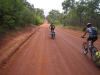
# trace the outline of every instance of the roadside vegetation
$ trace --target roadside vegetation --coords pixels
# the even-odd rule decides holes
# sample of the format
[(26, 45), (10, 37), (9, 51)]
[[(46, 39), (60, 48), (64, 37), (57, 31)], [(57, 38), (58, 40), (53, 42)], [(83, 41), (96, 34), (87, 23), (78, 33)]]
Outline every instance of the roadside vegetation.
[(57, 25), (63, 26), (63, 27), (67, 28), (71, 28), (71, 29), (84, 31), (85, 29), (85, 27), (88, 22), (93, 23), (91, 24), (99, 29), (99, 34), (100, 32), (100, 0), (81, 0), (77, 1), (73, 0), (64, 0), (62, 3), (62, 5), (64, 12), (61, 13), (57, 10), (52, 10), (50, 11), (48, 17), (47, 15), (47, 19), (48, 19), (50, 23), (53, 22)]
[(0, 0), (0, 39), (4, 37), (6, 35), (8, 34), (6, 33), (10, 32), (10, 34), (12, 34), (16, 31), (21, 30), (19, 29), (30, 27), (28, 26), (38, 25), (42, 24), (44, 21), (44, 13), (43, 9), (35, 8), (33, 7), (35, 6), (27, 2), (27, 0)]
[[(56, 10), (52, 9), (49, 13), (50, 14), (46, 16), (46, 18), (49, 22), (50, 23), (54, 22), (57, 25), (62, 25), (64, 27), (70, 28), (76, 30), (76, 29), (85, 31), (85, 27), (86, 23), (91, 22), (93, 25), (94, 26), (98, 28), (99, 30), (99, 34), (100, 32), (100, 0), (81, 0), (77, 1), (73, 0), (65, 0), (61, 3), (62, 5), (62, 7), (64, 11), (62, 13), (58, 10)], [(20, 30), (20, 29), (29, 27), (30, 26), (39, 25), (43, 23), (45, 18), (44, 14), (44, 10), (43, 9), (35, 8), (33, 7), (35, 6), (27, 2), (27, 0), (0, 0), (0, 39), (4, 37), (9, 31), (11, 35), (16, 31)]]

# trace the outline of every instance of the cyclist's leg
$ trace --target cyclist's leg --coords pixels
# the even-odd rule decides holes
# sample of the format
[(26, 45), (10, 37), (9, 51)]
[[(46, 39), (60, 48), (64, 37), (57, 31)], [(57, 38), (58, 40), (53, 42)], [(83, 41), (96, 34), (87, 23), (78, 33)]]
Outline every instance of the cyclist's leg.
[(53, 33), (54, 32), (54, 28), (52, 28)]
[[(91, 57), (93, 61), (96, 61), (95, 53), (98, 51), (96, 47), (95, 46), (92, 46), (92, 51)], [(93, 37), (92, 40), (92, 45), (93, 45), (93, 43), (99, 38), (97, 37)]]
[(93, 43), (99, 38), (96, 36), (92, 38), (92, 43)]
[(90, 40), (90, 37), (87, 38), (86, 46), (86, 50), (88, 50), (88, 44)]
[(55, 29), (54, 27), (53, 30)]
[(53, 30), (54, 35), (53, 36), (55, 37), (54, 27)]
[(51, 31), (52, 33), (52, 29), (51, 27)]
[(50, 34), (52, 34), (52, 27), (51, 30)]

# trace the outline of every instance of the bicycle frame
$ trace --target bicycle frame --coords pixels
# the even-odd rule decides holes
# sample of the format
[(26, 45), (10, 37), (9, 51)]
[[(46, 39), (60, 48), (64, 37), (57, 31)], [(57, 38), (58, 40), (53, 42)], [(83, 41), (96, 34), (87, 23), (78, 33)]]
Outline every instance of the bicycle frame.
[(89, 41), (88, 44), (88, 48), (91, 54), (92, 54), (92, 48), (93, 46), (92, 41)]
[[(96, 51), (98, 51), (96, 48), (96, 46), (95, 48), (91, 40), (90, 42), (89, 40), (88, 45), (88, 49), (87, 51), (86, 49), (86, 43), (88, 42), (84, 41), (83, 44), (82, 49), (84, 53), (85, 55), (89, 52), (88, 51), (89, 50), (91, 57), (92, 61), (96, 61), (95, 54)], [(85, 51), (86, 52), (84, 52), (84, 51)]]
[(55, 32), (53, 31), (51, 32), (49, 33), (51, 33), (51, 37), (54, 38), (55, 36)]
[[(88, 41), (88, 49), (90, 49), (90, 48), (95, 46), (93, 44), (92, 41)], [(84, 37), (85, 39), (86, 40), (82, 42), (86, 42), (87, 45), (87, 43), (86, 38), (88, 37)]]

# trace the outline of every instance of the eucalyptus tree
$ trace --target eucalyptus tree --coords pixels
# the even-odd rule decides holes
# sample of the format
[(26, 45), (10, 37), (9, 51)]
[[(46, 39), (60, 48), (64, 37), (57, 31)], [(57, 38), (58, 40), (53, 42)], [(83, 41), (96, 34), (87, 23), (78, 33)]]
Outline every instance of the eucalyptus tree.
[[(73, 22), (71, 21), (76, 22), (75, 19), (76, 21), (76, 12), (75, 8), (76, 10), (76, 5), (75, 0), (64, 0), (64, 2), (62, 2), (62, 5), (64, 12), (67, 16), (66, 17), (66, 22), (69, 24)], [(75, 24), (74, 22), (73, 24)]]
[(64, 2), (62, 2), (62, 6), (65, 13), (67, 13), (71, 10), (73, 9), (74, 11), (74, 6), (75, 0), (64, 0)]
[(45, 18), (44, 14), (44, 10), (39, 8), (35, 8), (36, 15), (40, 16), (41, 18)]
[(52, 9), (49, 13), (48, 17), (47, 15), (47, 19), (48, 19), (50, 23), (55, 21), (56, 20), (57, 22), (57, 19), (59, 23), (61, 21), (61, 17), (62, 17), (60, 12), (58, 11), (60, 10), (56, 10)]
[[(2, 33), (3, 34), (10, 30), (18, 30), (20, 26), (21, 27), (26, 27), (30, 25), (31, 24), (36, 24), (37, 20), (37, 13), (36, 15), (37, 12), (35, 10), (34, 5), (27, 2), (27, 0), (0, 0), (0, 37), (2, 37)], [(39, 24), (43, 23), (43, 17), (44, 11), (42, 10), (38, 12), (42, 14), (38, 15), (38, 20), (41, 20), (37, 23)]]
[(20, 14), (21, 15), (20, 12), (21, 11), (23, 10), (24, 6), (23, 1), (21, 0), (15, 0), (17, 1), (13, 0), (0, 0), (0, 29), (1, 33), (3, 31), (14, 29), (16, 25), (17, 25), (20, 20), (20, 16), (21, 18)]
[(87, 6), (85, 2), (84, 1), (84, 0), (79, 1), (81, 2), (76, 2), (76, 12), (77, 16), (78, 20), (77, 18), (78, 21), (76, 22), (79, 22), (79, 25), (82, 25), (82, 22), (83, 24), (86, 19), (87, 14), (86, 16), (86, 14)]
[(91, 18), (88, 20), (95, 24), (96, 20), (97, 21), (99, 15), (100, 18), (99, 14), (100, 8), (100, 0), (89, 0), (87, 3), (87, 15)]
[(62, 6), (64, 11), (66, 15), (64, 18), (66, 18), (66, 22), (72, 25), (76, 23), (74, 23), (75, 21), (78, 25), (82, 25), (87, 23), (85, 22), (92, 22), (92, 24), (100, 26), (99, 25), (100, 21), (99, 23), (100, 15), (100, 0), (81, 0), (77, 1), (71, 0), (64, 0), (66, 1), (62, 2)]

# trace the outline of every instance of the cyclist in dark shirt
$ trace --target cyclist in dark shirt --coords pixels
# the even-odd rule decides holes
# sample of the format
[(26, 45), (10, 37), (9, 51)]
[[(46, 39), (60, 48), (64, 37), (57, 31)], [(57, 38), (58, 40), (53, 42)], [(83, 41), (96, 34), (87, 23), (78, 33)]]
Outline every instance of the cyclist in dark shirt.
[(54, 32), (55, 27), (54, 23), (50, 23), (52, 24), (48, 27), (51, 28), (51, 32)]

